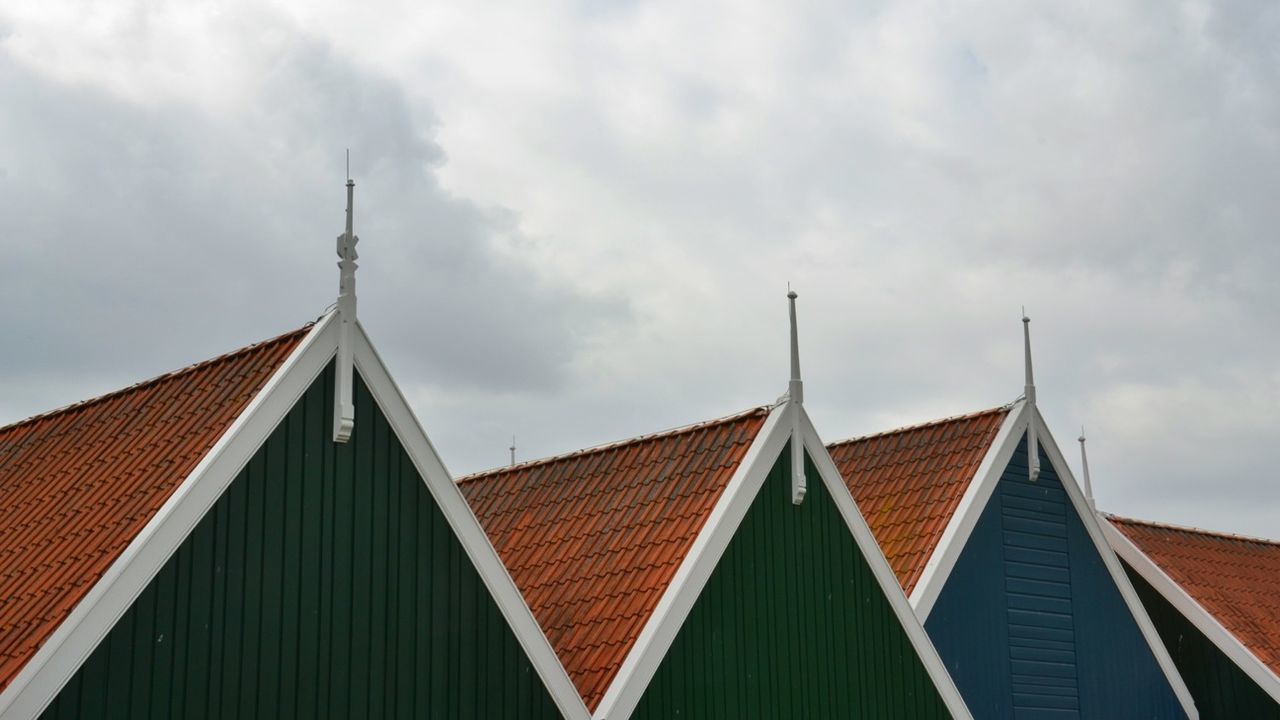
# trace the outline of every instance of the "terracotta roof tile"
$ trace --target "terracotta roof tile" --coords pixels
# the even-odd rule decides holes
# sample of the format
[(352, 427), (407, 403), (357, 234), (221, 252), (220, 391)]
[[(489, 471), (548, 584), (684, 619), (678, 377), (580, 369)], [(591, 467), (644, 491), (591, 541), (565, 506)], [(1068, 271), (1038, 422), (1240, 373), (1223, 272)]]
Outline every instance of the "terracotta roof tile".
[(0, 689), (5, 688), (197, 464), (300, 341), (307, 327), (274, 339), (96, 398), (0, 428)]
[(759, 408), (732, 417), (459, 479), (459, 485), (587, 705), (593, 712), (766, 418), (769, 408)]
[(1280, 542), (1109, 516), (1111, 523), (1236, 638), (1275, 673), (1280, 676)]
[(906, 593), (911, 593), (959, 502), (997, 434), (1010, 408), (1003, 407), (830, 444), (827, 448)]

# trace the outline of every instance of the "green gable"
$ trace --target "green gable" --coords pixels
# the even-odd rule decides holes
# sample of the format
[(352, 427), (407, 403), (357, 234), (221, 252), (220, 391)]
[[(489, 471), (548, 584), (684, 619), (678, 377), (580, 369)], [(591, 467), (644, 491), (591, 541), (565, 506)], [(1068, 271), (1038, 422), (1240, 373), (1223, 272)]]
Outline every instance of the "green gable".
[(949, 718), (949, 712), (818, 473), (806, 454), (808, 492), (801, 506), (791, 504), (790, 451), (782, 451), (636, 708), (635, 718), (847, 717), (852, 718)]
[(45, 718), (232, 718), (463, 717), (554, 718), (560, 714), (411, 461), (358, 377), (355, 384), (356, 424), (349, 443), (331, 442), (334, 373), (332, 364), (304, 394), (241, 473), (52, 702)]

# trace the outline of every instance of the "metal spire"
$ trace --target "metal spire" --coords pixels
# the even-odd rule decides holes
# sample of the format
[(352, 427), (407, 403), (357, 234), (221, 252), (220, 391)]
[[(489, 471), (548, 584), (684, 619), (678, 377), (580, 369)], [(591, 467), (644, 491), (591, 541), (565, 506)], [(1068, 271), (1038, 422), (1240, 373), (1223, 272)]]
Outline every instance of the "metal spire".
[(1037, 433), (1036, 427), (1037, 423), (1036, 392), (1034, 382), (1032, 361), (1031, 344), (1029, 331), (1030, 319), (1025, 313), (1024, 306), (1022, 320), (1024, 332), (1024, 347), (1025, 379), (1024, 394), (1026, 402), (1029, 407), (1027, 438), (1029, 479), (1032, 483), (1037, 481), (1040, 474), (1040, 464)]
[(516, 439), (513, 433), (512, 439), (512, 443), (509, 449), (510, 451), (510, 463), (513, 467), (516, 463)]
[(1087, 458), (1086, 445), (1086, 438), (1083, 425), (1081, 429), (1081, 434), (1078, 440), (1080, 444), (1083, 483), (1085, 496), (1091, 508), (1096, 510)]
[[(353, 362), (350, 334), (356, 321), (356, 305), (355, 272), (358, 266), (356, 246), (359, 240), (353, 233), (354, 181), (349, 176), (346, 183), (347, 197), (345, 232), (337, 238), (337, 253), (339, 259), (340, 280), (337, 306), (338, 340), (336, 367), (334, 442), (346, 442), (350, 437), (354, 423), (354, 407), (352, 397), (353, 375)], [(348, 176), (349, 172), (349, 155), (348, 151)]]
[(801, 414), (803, 410), (803, 385), (800, 372), (796, 307), (797, 292), (792, 291), (788, 282), (788, 293), (790, 321), (790, 375), (787, 398), (790, 405), (792, 427), (791, 432), (792, 498), (793, 503), (798, 505), (802, 502), (807, 490), (807, 480), (805, 475), (803, 434), (801, 428)]

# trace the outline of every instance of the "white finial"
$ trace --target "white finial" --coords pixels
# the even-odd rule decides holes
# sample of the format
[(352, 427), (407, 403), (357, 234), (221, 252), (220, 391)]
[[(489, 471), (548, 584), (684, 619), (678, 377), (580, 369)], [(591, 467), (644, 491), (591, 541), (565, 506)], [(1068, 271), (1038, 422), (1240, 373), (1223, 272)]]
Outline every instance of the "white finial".
[(792, 475), (792, 502), (799, 505), (803, 500), (807, 490), (807, 480), (805, 475), (803, 434), (801, 428), (801, 414), (803, 410), (803, 385), (800, 372), (796, 307), (797, 293), (793, 291), (788, 282), (788, 292), (790, 323), (790, 378), (788, 386), (788, 401), (792, 422), (791, 447)]
[(356, 321), (356, 297), (355, 278), (358, 238), (353, 233), (353, 217), (354, 183), (349, 176), (346, 183), (347, 193), (346, 221), (345, 232), (337, 238), (337, 254), (339, 258), (340, 282), (337, 306), (338, 342), (336, 365), (334, 442), (346, 442), (350, 437), (354, 423), (354, 408), (352, 396), (353, 378), (353, 362), (350, 336), (352, 327)]
[(1086, 438), (1083, 425), (1081, 429), (1081, 434), (1078, 440), (1080, 444), (1083, 483), (1085, 496), (1091, 508), (1096, 509), (1092, 488), (1086, 450)]
[(1024, 394), (1029, 410), (1029, 417), (1027, 434), (1029, 478), (1031, 482), (1036, 482), (1040, 474), (1040, 465), (1036, 427), (1037, 420), (1036, 395), (1033, 373), (1031, 345), (1029, 330), (1030, 320), (1023, 307), (1024, 348), (1025, 378)]
[(513, 433), (512, 439), (512, 443), (509, 449), (510, 451), (510, 463), (513, 467), (516, 463), (516, 439)]

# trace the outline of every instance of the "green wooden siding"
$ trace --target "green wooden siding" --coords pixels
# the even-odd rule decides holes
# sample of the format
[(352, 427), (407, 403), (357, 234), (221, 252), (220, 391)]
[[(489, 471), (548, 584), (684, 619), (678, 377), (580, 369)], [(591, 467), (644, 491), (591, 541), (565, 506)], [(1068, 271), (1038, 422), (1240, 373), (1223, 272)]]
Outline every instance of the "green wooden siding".
[(790, 500), (790, 452), (782, 452), (637, 707), (636, 718), (745, 718), (749, 717), (946, 718), (951, 716), (811, 461), (806, 457), (809, 491), (800, 507)]
[(358, 377), (355, 388), (356, 424), (348, 444), (331, 442), (333, 366), (329, 366), (46, 710), (46, 718), (160, 718), (559, 717), (554, 704), (398, 440)]
[(1122, 563), (1128, 576), (1193, 698), (1202, 720), (1222, 720), (1246, 718), (1260, 720), (1280, 720), (1280, 705), (1269, 695), (1135, 571), (1126, 563)]

